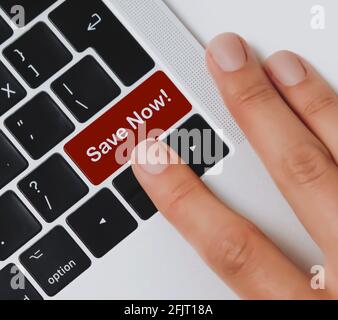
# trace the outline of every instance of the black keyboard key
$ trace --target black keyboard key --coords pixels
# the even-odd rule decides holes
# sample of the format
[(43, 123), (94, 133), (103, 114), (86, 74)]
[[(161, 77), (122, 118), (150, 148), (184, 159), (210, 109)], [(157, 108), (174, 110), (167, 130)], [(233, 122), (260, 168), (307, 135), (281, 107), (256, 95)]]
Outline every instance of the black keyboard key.
[(218, 163), (222, 159), (229, 154), (229, 148), (220, 138), (204, 119), (199, 115), (194, 115), (175, 131), (166, 139), (166, 143), (171, 146), (172, 149), (176, 151), (179, 155), (191, 168), (199, 177), (203, 176), (207, 171)]
[(16, 11), (11, 12), (11, 9), (18, 5), (23, 7), (24, 8), (25, 16), (25, 24), (27, 24), (48, 8), (50, 6), (58, 0), (1, 0), (0, 5), (10, 18), (13, 19), (14, 17), (17, 13)]
[(49, 296), (54, 296), (76, 279), (86, 270), (92, 265), (90, 260), (76, 243), (62, 227), (58, 226), (41, 239), (29, 249), (20, 256), (20, 261), (41, 287)]
[(32, 215), (21, 201), (11, 190), (0, 197), (0, 261), (4, 261), (11, 255), (40, 232), (41, 228), (39, 223)]
[(47, 222), (52, 222), (74, 205), (88, 193), (88, 188), (64, 159), (59, 154), (55, 154), (25, 178), (19, 182), (19, 187), (26, 197), (40, 214)]
[(133, 84), (142, 77), (154, 67), (154, 63), (152, 59), (113, 14), (109, 8), (100, 0), (92, 0), (90, 1), (82, 1), (80, 7), (78, 1), (66, 1), (50, 14), (50, 18), (57, 27), (77, 50), (81, 52), (90, 47), (94, 48), (116, 74), (125, 85), (129, 86)]
[(67, 219), (68, 223), (93, 254), (95, 257), (100, 258), (102, 257), (129, 235), (137, 228), (137, 222), (129, 213), (109, 189), (103, 189)]
[(5, 300), (10, 301), (17, 301), (44, 300), (41, 296), (32, 285), (26, 278), (15, 264), (8, 265), (0, 271), (0, 299), (1, 301)]
[(21, 85), (8, 70), (4, 65), (4, 64), (0, 62), (0, 116), (2, 115), (14, 106), (23, 99), (26, 95), (26, 91)]
[(87, 56), (78, 63), (52, 84), (52, 88), (54, 91), (67, 107), (79, 121), (83, 123), (89, 119), (103, 108), (120, 94), (121, 90), (92, 56)]
[(43, 23), (38, 23), (31, 29), (4, 50), (4, 54), (7, 59), (32, 88), (37, 88), (72, 60), (72, 55), (48, 27)]
[(36, 96), (6, 120), (5, 124), (15, 137), (31, 156), (35, 160), (40, 158), (53, 148), (60, 142), (73, 132), (75, 127), (72, 123), (60, 109), (47, 93), (42, 92)]
[(113, 184), (114, 186), (133, 209), (140, 217), (141, 219), (146, 220), (153, 216), (158, 210), (156, 208), (137, 180), (134, 175), (130, 166), (116, 178), (114, 179)]
[(0, 15), (0, 44), (2, 44), (3, 43), (13, 35), (13, 31), (12, 29), (2, 17)]
[(1, 149), (0, 156), (0, 189), (2, 188), (10, 182), (15, 178), (27, 168), (28, 164), (27, 162), (12, 144), (5, 136), (0, 130), (0, 151)]

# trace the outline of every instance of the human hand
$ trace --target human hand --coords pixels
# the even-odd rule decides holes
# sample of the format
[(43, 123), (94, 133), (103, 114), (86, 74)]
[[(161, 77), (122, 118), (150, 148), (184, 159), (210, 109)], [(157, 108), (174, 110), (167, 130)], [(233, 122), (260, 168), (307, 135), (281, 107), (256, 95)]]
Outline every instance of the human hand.
[(262, 67), (247, 43), (235, 34), (223, 34), (214, 39), (209, 45), (206, 57), (208, 66), (230, 111), (263, 161), (271, 175), (298, 217), (325, 255), (326, 281), (326, 290), (314, 291), (310, 285), (310, 279), (300, 270), (266, 237), (251, 223), (217, 199), (185, 164), (142, 164), (138, 160), (145, 145), (148, 149), (155, 145), (173, 158), (175, 154), (161, 142), (145, 141), (133, 153), (133, 168), (135, 175), (158, 209), (184, 236), (218, 275), (242, 297), (248, 299), (307, 299), (338, 298), (338, 167), (338, 99), (336, 94), (307, 61), (291, 52), (279, 52), (270, 57)]

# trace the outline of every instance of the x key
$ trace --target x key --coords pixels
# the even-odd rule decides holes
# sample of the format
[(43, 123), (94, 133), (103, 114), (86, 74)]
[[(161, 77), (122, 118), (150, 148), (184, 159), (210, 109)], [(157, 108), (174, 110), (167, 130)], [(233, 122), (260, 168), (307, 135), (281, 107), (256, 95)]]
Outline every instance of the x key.
[(14, 106), (26, 96), (26, 92), (24, 89), (4, 65), (4, 64), (0, 62), (0, 116), (6, 112)]

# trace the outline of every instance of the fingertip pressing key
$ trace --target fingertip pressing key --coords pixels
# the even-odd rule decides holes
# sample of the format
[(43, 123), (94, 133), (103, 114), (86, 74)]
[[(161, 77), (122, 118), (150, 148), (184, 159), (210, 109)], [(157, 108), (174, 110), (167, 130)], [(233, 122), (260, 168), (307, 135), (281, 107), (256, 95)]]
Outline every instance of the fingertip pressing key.
[(168, 168), (170, 161), (170, 152), (168, 146), (162, 142), (154, 139), (147, 139), (142, 142), (136, 146), (132, 153), (131, 160), (132, 164), (137, 166), (142, 169), (145, 173), (152, 175), (158, 175), (164, 172)]

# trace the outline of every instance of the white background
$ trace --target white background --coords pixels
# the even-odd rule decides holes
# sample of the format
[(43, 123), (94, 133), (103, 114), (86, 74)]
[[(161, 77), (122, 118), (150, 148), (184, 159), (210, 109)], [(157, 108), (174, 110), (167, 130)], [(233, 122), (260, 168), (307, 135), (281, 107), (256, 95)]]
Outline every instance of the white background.
[[(292, 50), (303, 55), (319, 69), (334, 86), (338, 89), (338, 79), (337, 75), (338, 65), (338, 39), (337, 35), (338, 25), (338, 1), (334, 0), (164, 0), (173, 11), (179, 16), (182, 21), (204, 45), (216, 35), (222, 32), (237, 32), (247, 39), (258, 52), (262, 59), (275, 51), (282, 49)], [(326, 14), (326, 30), (312, 30), (311, 25), (311, 8), (316, 5), (324, 6)]]

